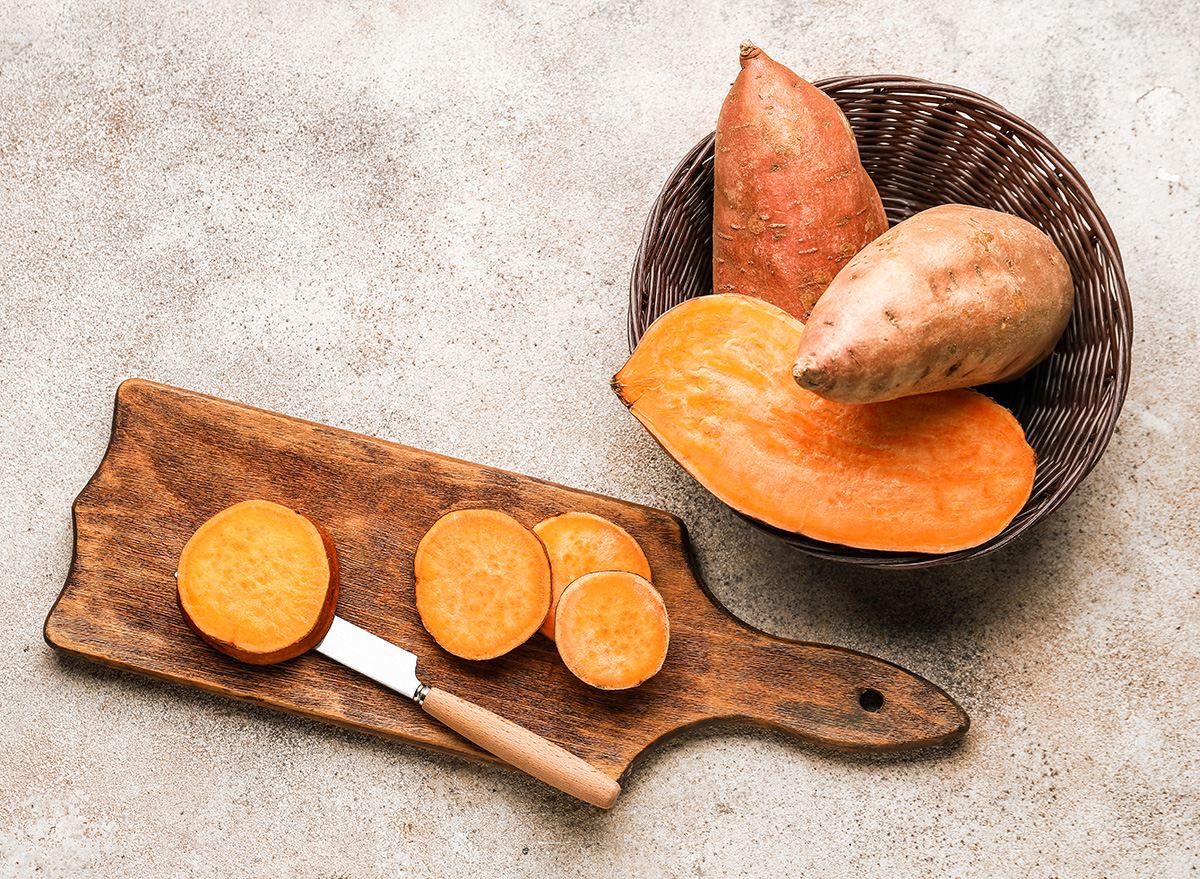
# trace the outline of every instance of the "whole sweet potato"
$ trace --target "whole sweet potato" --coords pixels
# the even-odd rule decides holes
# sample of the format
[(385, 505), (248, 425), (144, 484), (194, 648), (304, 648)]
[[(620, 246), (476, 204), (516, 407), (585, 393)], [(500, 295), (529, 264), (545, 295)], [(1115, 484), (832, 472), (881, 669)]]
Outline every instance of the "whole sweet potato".
[(813, 311), (798, 349), (792, 373), (800, 386), (838, 403), (870, 403), (916, 394), (1004, 381), (1020, 376), (1050, 354), (1068, 322), (1075, 297), (1068, 264), (1049, 237), (1033, 225), (1011, 214), (963, 205), (943, 205), (920, 212), (889, 230), (857, 254), (835, 279)]
[(744, 42), (740, 52), (741, 69), (720, 110), (715, 137), (713, 255), (714, 292), (750, 295), (770, 302), (804, 321), (816, 301), (844, 264), (866, 244), (888, 228), (878, 191), (862, 166), (853, 132), (836, 103), (826, 94), (768, 56), (750, 42)]

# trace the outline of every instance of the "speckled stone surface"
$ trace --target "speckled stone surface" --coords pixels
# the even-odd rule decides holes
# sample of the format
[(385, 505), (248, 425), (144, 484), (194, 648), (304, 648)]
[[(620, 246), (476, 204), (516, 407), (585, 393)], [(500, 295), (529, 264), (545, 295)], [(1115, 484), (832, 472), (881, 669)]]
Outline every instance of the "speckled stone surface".
[[(0, 6), (0, 620), (0, 877), (162, 877), (789, 876), (1194, 877), (1200, 873), (1200, 507), (1195, 474), (1200, 451), (1200, 127), (1200, 18), (1180, 2), (755, 2), (354, 2), (6, 0)], [(706, 582), (739, 618), (781, 636), (840, 644), (888, 658), (942, 684), (972, 713), (973, 729), (957, 746), (901, 756), (841, 756), (762, 730), (697, 731), (657, 749), (635, 769), (616, 808), (605, 814), (514, 773), (420, 751), (61, 657), (43, 643), (40, 627), (65, 579), (72, 551), (71, 502), (102, 458), (116, 385), (135, 375), (670, 510), (688, 522)], [(687, 479), (622, 408), (607, 383), (624, 359), (627, 277), (647, 210), (677, 159), (712, 127), (746, 37), (807, 77), (894, 72), (962, 86), (988, 96), (1045, 131), (1088, 181), (1120, 241), (1135, 308), (1134, 370), (1126, 406), (1105, 458), (1063, 509), (1014, 545), (971, 564), (896, 575), (813, 561), (753, 531)]]

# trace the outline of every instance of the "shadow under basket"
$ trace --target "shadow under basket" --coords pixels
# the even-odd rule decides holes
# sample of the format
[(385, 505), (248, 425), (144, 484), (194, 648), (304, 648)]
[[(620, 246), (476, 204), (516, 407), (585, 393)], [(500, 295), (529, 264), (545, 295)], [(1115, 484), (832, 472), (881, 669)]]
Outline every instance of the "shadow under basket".
[[(960, 203), (1009, 212), (1032, 222), (1050, 236), (1069, 263), (1077, 297), (1070, 323), (1050, 358), (1019, 379), (978, 389), (1014, 412), (1038, 458), (1036, 476), (1028, 503), (999, 535), (976, 547), (944, 554), (873, 551), (827, 543), (777, 529), (739, 513), (753, 525), (816, 557), (880, 568), (918, 568), (977, 558), (1010, 542), (1057, 509), (1095, 466), (1112, 436), (1129, 382), (1132, 333), (1131, 303), (1118, 246), (1089, 189), (1073, 167), (1039, 131), (986, 98), (955, 87), (895, 75), (835, 78), (814, 83), (838, 103), (855, 133), (862, 162), (877, 187), (891, 225), (937, 204)], [(631, 350), (656, 318), (683, 300), (712, 293), (713, 137), (710, 133), (677, 166), (650, 212), (632, 273), (628, 332)]]

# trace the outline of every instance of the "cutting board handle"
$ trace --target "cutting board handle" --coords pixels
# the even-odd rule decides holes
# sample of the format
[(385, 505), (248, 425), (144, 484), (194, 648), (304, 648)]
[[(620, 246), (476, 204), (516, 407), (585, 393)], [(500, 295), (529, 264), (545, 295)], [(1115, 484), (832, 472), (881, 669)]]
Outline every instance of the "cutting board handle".
[(726, 613), (720, 639), (722, 654), (716, 689), (709, 697), (720, 722), (740, 722), (776, 728), (819, 745), (851, 751), (886, 751), (924, 747), (950, 742), (962, 736), (969, 727), (969, 716), (945, 691), (920, 676), (886, 660), (838, 646), (788, 640), (753, 629)]

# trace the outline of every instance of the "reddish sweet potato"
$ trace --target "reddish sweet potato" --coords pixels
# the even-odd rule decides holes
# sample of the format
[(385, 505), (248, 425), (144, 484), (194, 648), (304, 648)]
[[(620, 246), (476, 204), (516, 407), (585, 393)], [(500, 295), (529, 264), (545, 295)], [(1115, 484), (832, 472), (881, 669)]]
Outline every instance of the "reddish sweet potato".
[(866, 244), (887, 229), (887, 222), (879, 194), (860, 162), (855, 136), (834, 100), (746, 41), (740, 49), (741, 69), (721, 109), (716, 130), (714, 167), (713, 292), (751, 295), (769, 301), (803, 321), (841, 267)]
[(748, 297), (713, 295), (686, 301), (667, 312), (649, 328), (629, 360), (613, 380), (614, 390), (666, 451), (714, 495), (735, 509), (767, 525), (832, 543), (875, 550), (943, 553), (978, 545), (1000, 532), (1026, 502), (1032, 487), (1035, 459), (1019, 424), (1007, 410), (973, 390), (954, 390), (859, 406), (833, 403), (799, 387), (791, 376), (792, 356), (805, 330), (801, 323), (770, 304)]
[(665, 605), (660, 595), (647, 580), (633, 573), (621, 571), (604, 571), (587, 574), (573, 581), (561, 595), (556, 613), (557, 647), (565, 665), (579, 679), (596, 688), (610, 690), (628, 689), (642, 684), (661, 669), (668, 650), (670, 625)]
[(1031, 224), (1011, 214), (961, 205), (945, 205), (922, 211), (887, 232), (856, 255), (831, 284), (814, 309), (798, 348), (793, 369), (798, 384), (831, 400), (847, 403), (877, 402), (911, 394), (980, 385), (1018, 377), (1050, 354), (1070, 318), (1074, 295), (1069, 265), (1048, 236)]
[(304, 653), (323, 638), (334, 618), (338, 592), (337, 554), (330, 536), (313, 519), (266, 500), (249, 500), (223, 510), (202, 524), (183, 547), (177, 569), (177, 598), (186, 623), (205, 641), (219, 651), (247, 663), (264, 664), (282, 661)]
[(494, 510), (466, 509), (448, 513), (436, 521), (420, 542), (414, 560), (416, 605), (423, 624), (437, 643), (457, 657), (474, 660), (491, 659), (507, 653), (523, 643), (538, 630), (551, 606), (551, 578), (549, 560), (540, 539), (510, 515)]

